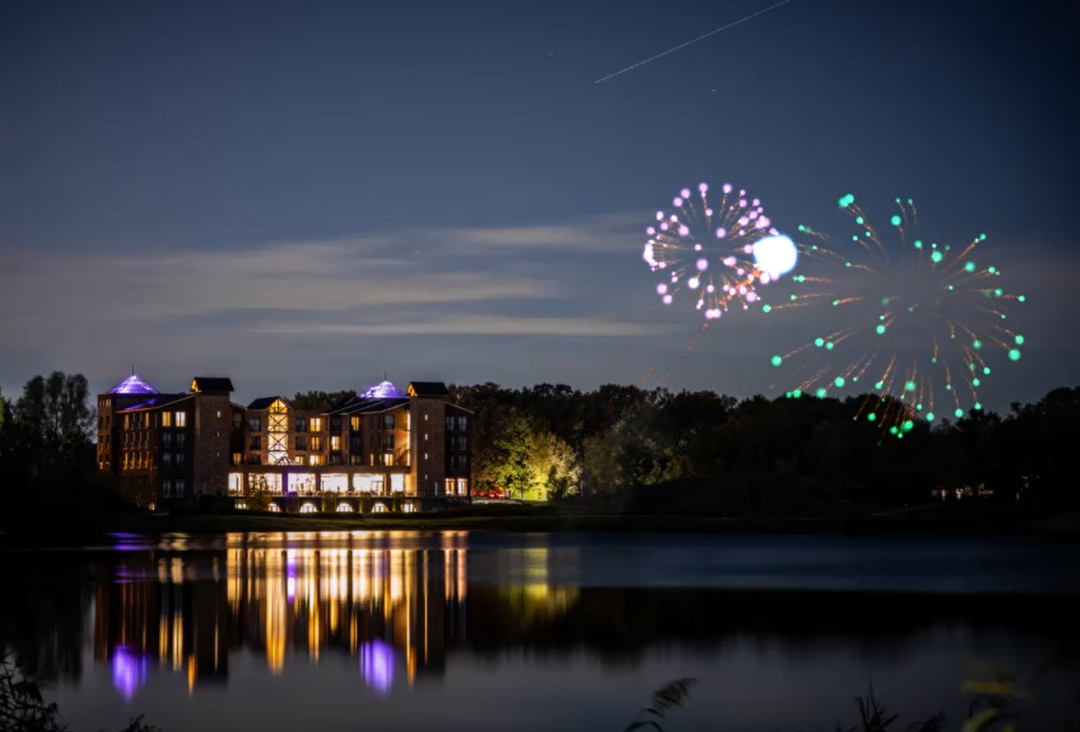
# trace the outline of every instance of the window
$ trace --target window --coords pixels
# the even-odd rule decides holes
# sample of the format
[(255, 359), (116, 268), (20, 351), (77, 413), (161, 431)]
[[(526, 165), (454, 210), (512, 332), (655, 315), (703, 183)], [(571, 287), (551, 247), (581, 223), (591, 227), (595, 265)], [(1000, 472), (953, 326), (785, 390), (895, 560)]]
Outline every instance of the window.
[(232, 423), (233, 429), (240, 429), (242, 425), (243, 421), (243, 415), (238, 411), (234, 411), (232, 414)]
[(221, 419), (222, 417), (222, 412), (221, 410), (217, 410), (216, 413), (216, 417), (217, 419)]
[(395, 445), (394, 444), (394, 435), (391, 433), (383, 436), (383, 446), (384, 450), (393, 450)]
[(246, 464), (251, 465), (261, 465), (261, 455), (257, 454), (252, 454), (247, 456)]
[(423, 438), (425, 442), (429, 440), (429, 434), (425, 432), (423, 435)]
[(316, 451), (321, 451), (323, 446), (322, 435), (312, 435), (309, 439), (309, 449)]
[(262, 428), (262, 424), (261, 417), (257, 416), (248, 418), (248, 426), (250, 431), (255, 432), (261, 432)]
[(330, 436), (330, 449), (333, 451), (337, 451), (341, 449), (341, 439), (340, 435), (335, 434)]
[(416, 508), (414, 504), (408, 503), (402, 506), (402, 511), (406, 513), (410, 513), (415, 512)]
[(294, 421), (294, 431), (298, 433), (304, 433), (308, 431), (308, 418), (297, 417)]
[(233, 465), (240, 465), (242, 460), (242, 453), (233, 453), (231, 461)]
[(424, 460), (428, 460), (429, 459), (429, 455), (426, 451), (424, 454), (423, 452), (423, 458)]
[(185, 465), (185, 453), (176, 453), (175, 459), (176, 467), (181, 468)]
[(325, 464), (324, 456), (320, 455), (308, 455), (308, 464), (312, 466), (317, 466)]
[(272, 504), (269, 504), (268, 508), (270, 512), (280, 512), (280, 509), (281, 510), (279, 505), (275, 503), (270, 503)]
[(172, 461), (172, 452), (164, 452), (162, 456), (162, 463), (163, 467), (171, 467)]
[(362, 439), (360, 435), (352, 434), (350, 440), (350, 451), (354, 453), (362, 454), (363, 445), (362, 444)]
[(261, 450), (261, 435), (249, 435), (249, 450)]
[(465, 431), (467, 428), (467, 416), (458, 416), (457, 420), (458, 422), (458, 431)]
[(374, 504), (371, 512), (378, 513), (382, 513), (387, 512), (387, 508), (382, 502)]
[(165, 447), (171, 447), (173, 443), (173, 432), (162, 432), (162, 445)]
[(454, 416), (446, 416), (446, 427), (447, 431), (453, 431), (455, 428), (455, 424), (456, 424)]
[(176, 412), (174, 415), (174, 422), (176, 427), (182, 428), (186, 427), (186, 412)]
[(162, 412), (161, 415), (161, 427), (168, 427), (172, 426), (172, 413), (168, 412)]
[(176, 445), (178, 448), (182, 448), (185, 446), (186, 438), (185, 433), (176, 433)]
[(238, 501), (234, 504), (236, 510), (246, 510), (247, 506), (246, 507), (246, 502), (242, 501)]
[(174, 481), (174, 497), (183, 497), (185, 494), (185, 481), (182, 479), (178, 479)]
[(395, 420), (393, 414), (386, 414), (383, 418), (383, 428), (387, 430), (392, 430), (395, 426)]
[(353, 432), (358, 432), (361, 430), (360, 417), (358, 416), (352, 416), (350, 420), (350, 427)]
[(306, 435), (297, 435), (294, 442), (295, 450), (302, 451), (306, 451), (308, 448), (308, 441)]
[(393, 453), (389, 452), (383, 453), (383, 464), (386, 466), (393, 466)]
[(329, 465), (343, 465), (343, 459), (341, 455), (336, 453), (331, 453), (329, 457)]
[(375, 457), (374, 453), (369, 453), (369, 465), (374, 466), (375, 464)]
[(353, 512), (353, 508), (350, 504), (346, 503), (341, 503), (343, 504), (339, 504), (336, 510), (340, 513), (349, 513)]
[(312, 503), (308, 502), (303, 504), (300, 508), (300, 513), (313, 513), (318, 512), (318, 508)]
[(310, 419), (310, 431), (314, 432), (318, 432), (322, 431), (322, 418), (316, 417)]
[(461, 478), (457, 480), (458, 490), (458, 494), (463, 496), (468, 494), (468, 483), (467, 479)]
[(173, 490), (173, 482), (170, 478), (162, 481), (162, 496), (166, 498), (171, 497)]
[(335, 416), (330, 418), (330, 431), (336, 433), (341, 432), (342, 428), (342, 420), (340, 416)]
[(429, 417), (429, 415), (425, 413), (424, 416), (424, 421), (428, 421)]

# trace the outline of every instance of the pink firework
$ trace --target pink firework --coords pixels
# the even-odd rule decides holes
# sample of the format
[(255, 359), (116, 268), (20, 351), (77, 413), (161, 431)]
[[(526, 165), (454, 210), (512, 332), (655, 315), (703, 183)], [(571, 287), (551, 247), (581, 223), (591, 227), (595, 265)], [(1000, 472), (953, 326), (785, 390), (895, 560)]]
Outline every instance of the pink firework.
[(757, 268), (753, 254), (755, 242), (778, 233), (764, 212), (760, 199), (748, 199), (745, 191), (725, 183), (717, 200), (709, 201), (709, 185), (701, 183), (695, 192), (685, 188), (672, 200), (672, 211), (656, 211), (654, 223), (646, 229), (647, 238), (642, 257), (660, 280), (655, 291), (666, 306), (678, 299), (691, 300), (707, 321), (718, 318), (733, 305), (745, 310), (759, 298), (755, 287), (769, 283), (771, 277)]

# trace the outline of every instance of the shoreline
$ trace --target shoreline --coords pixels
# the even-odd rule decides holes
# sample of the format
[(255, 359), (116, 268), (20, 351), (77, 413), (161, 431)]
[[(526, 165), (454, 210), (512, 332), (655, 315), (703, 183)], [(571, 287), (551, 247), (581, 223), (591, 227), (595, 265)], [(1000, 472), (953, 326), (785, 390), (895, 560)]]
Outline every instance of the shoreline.
[(1080, 512), (1020, 509), (1003, 511), (998, 507), (958, 507), (933, 504), (892, 511), (824, 517), (802, 516), (759, 516), (729, 517), (652, 514), (646, 515), (558, 511), (549, 506), (486, 506), (392, 517), (283, 515), (271, 513), (114, 514), (73, 518), (65, 522), (31, 522), (0, 529), (0, 549), (71, 546), (117, 533), (144, 534), (215, 534), (249, 532), (397, 531), (475, 531), (513, 533), (610, 533), (742, 535), (826, 535), (941, 537), (1052, 537), (1065, 540), (1080, 539)]

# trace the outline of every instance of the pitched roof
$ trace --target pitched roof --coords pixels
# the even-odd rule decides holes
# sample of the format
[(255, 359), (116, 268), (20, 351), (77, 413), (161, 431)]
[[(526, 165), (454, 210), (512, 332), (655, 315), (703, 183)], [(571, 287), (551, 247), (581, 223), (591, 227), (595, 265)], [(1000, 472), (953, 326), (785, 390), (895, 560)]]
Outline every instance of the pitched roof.
[(449, 392), (444, 382), (411, 382), (408, 387), (407, 393), (411, 396), (447, 396)]
[(111, 394), (155, 394), (160, 393), (156, 389), (141, 379), (133, 373), (107, 392)]
[(351, 415), (363, 413), (371, 413), (384, 411), (408, 404), (410, 402), (406, 396), (401, 398), (385, 399), (373, 399), (359, 398), (352, 400), (342, 407), (327, 413), (333, 415)]
[(191, 398), (191, 394), (157, 394), (146, 401), (132, 406), (116, 410), (116, 413), (130, 412), (148, 409), (155, 409), (163, 407)]
[(271, 396), (269, 397), (263, 397), (253, 400), (246, 408), (250, 410), (265, 410), (276, 401), (280, 400), (289, 406), (288, 400), (281, 396)]
[(194, 392), (230, 392), (234, 391), (231, 379), (224, 377), (195, 377), (192, 382), (191, 389)]

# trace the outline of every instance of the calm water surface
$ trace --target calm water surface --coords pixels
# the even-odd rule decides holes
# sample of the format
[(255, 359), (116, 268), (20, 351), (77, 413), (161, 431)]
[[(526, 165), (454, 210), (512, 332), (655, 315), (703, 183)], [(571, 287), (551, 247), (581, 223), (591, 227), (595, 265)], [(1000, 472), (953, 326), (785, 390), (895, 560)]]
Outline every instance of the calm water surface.
[(686, 709), (675, 713), (668, 730), (830, 730), (838, 720), (854, 724), (853, 698), (870, 684), (905, 721), (944, 710), (956, 727), (968, 704), (959, 684), (977, 675), (976, 662), (993, 662), (1028, 676), (1052, 661), (1057, 663), (1032, 689), (1029, 729), (1054, 728), (1078, 716), (1075, 618), (1080, 616), (1080, 548), (1051, 542), (803, 537), (696, 537), (384, 532), (327, 532), (146, 537), (120, 536), (84, 550), (0, 553), (7, 591), (0, 615), (0, 641), (53, 682), (50, 694), (75, 730), (117, 729), (136, 713), (171, 732), (337, 730), (622, 730), (655, 687), (677, 677), (695, 676), (700, 682)]

